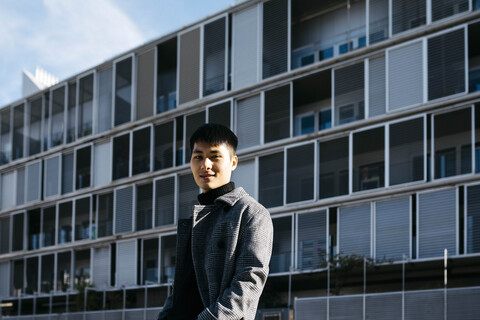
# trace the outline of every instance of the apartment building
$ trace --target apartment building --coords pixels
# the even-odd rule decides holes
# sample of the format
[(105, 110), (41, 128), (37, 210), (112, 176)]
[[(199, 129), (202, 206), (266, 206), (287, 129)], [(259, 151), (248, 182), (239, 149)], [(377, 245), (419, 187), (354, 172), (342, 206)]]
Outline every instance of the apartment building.
[(268, 208), (274, 221), (275, 234), (269, 279), (260, 303), (258, 319), (480, 319), (480, 280), (480, 0), (351, 0), (347, 1), (279, 0), (247, 0), (177, 31), (161, 37), (0, 109), (0, 319), (154, 319), (172, 288), (175, 264), (176, 220), (187, 217), (199, 191), (189, 171), (189, 137), (198, 126), (208, 121), (228, 125), (239, 136), (239, 164), (232, 179)]

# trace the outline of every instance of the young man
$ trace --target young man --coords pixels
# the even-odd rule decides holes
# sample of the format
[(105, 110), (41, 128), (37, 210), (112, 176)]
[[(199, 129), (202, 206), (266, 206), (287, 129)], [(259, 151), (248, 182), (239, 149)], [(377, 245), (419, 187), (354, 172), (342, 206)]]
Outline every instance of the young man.
[(273, 226), (269, 212), (241, 188), (235, 188), (234, 183), (230, 181), (232, 171), (236, 168), (238, 160), (235, 154), (238, 141), (234, 133), (224, 126), (216, 124), (205, 124), (195, 131), (190, 140), (192, 155), (190, 165), (196, 184), (204, 191), (198, 197), (200, 205), (196, 205), (190, 218), (179, 220), (177, 231), (177, 255), (173, 294), (168, 297), (158, 319), (178, 320), (209, 319), (254, 319), (260, 297), (268, 275), (273, 239)]

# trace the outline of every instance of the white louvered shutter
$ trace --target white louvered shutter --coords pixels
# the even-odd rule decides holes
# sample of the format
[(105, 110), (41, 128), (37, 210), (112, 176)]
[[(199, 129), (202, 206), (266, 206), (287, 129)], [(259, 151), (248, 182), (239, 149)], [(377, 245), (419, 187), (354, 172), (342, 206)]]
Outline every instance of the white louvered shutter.
[(59, 180), (60, 176), (60, 155), (52, 157), (45, 160), (45, 197), (55, 196), (60, 194), (60, 185)]
[(25, 168), (18, 168), (17, 171), (16, 184), (17, 182), (16, 189), (16, 203), (17, 205), (21, 205), (25, 203)]
[(249, 160), (247, 161), (239, 161), (236, 169), (232, 173), (232, 180), (237, 187), (242, 187), (247, 193), (253, 197), (256, 197), (255, 188), (255, 176), (256, 178), (255, 161), (253, 160)]
[(386, 110), (386, 75), (385, 56), (369, 59), (369, 93), (368, 91), (369, 99), (369, 118), (385, 114)]
[(200, 63), (200, 28), (197, 28), (179, 36), (179, 42), (180, 40), (179, 49), (179, 84), (178, 93), (179, 91), (178, 103), (182, 104), (199, 98), (200, 88), (199, 89)]
[(115, 234), (127, 232), (131, 232), (133, 228), (133, 216), (132, 218), (133, 210), (133, 187), (128, 187), (115, 190)]
[(111, 160), (110, 162), (111, 156), (111, 142), (104, 143), (95, 145), (94, 154), (94, 185), (97, 187), (106, 185), (110, 183), (111, 179)]
[(236, 104), (236, 133), (238, 137), (239, 144), (237, 149), (243, 149), (248, 147), (255, 146), (260, 144), (260, 131), (261, 127), (259, 113), (260, 115), (260, 96), (256, 95), (242, 100), (238, 100)]
[(467, 187), (467, 217), (466, 215), (467, 223), (467, 242), (466, 240), (467, 253), (480, 253), (480, 185)]
[(2, 174), (1, 179), (1, 204), (2, 210), (8, 209), (14, 207), (15, 205), (14, 189), (11, 187), (15, 185), (14, 183), (15, 181), (15, 172), (8, 172), (10, 173), (6, 173)]
[(27, 188), (27, 202), (36, 201), (40, 200), (41, 180), (40, 176), (41, 172), (41, 162), (38, 162), (27, 165), (27, 177), (26, 181), (28, 181)]
[(322, 210), (317, 212), (307, 213), (298, 215), (298, 242), (297, 255), (298, 263), (297, 267), (302, 270), (307, 270), (325, 267), (327, 248), (327, 228), (326, 224), (327, 218), (327, 210)]
[(117, 269), (117, 277), (116, 286), (129, 286), (136, 285), (137, 279), (137, 241), (135, 240), (119, 242), (118, 241), (117, 246), (116, 257), (117, 261), (116, 265)]
[(10, 293), (9, 290), (10, 288), (9, 283), (11, 282), (10, 271), (10, 264), (9, 260), (4, 262), (0, 263), (0, 283), (3, 283), (0, 287), (0, 299), (6, 297), (8, 297)]
[(169, 177), (155, 181), (155, 226), (169, 225), (174, 223), (175, 197), (175, 177)]
[(350, 207), (340, 208), (338, 214), (339, 233), (338, 236), (339, 241), (338, 245), (340, 254), (345, 255), (355, 254), (361, 256), (370, 257), (371, 247), (371, 213), (370, 204), (359, 205)]
[(110, 267), (110, 246), (105, 246), (107, 247), (94, 248), (93, 255), (93, 282), (96, 288), (102, 289), (109, 287), (110, 281), (110, 273), (109, 275)]
[(187, 175), (183, 175), (179, 177), (179, 193), (178, 218), (181, 219), (187, 218), (193, 214), (193, 206), (198, 203), (197, 197), (199, 193), (199, 188), (195, 183), (192, 173)]

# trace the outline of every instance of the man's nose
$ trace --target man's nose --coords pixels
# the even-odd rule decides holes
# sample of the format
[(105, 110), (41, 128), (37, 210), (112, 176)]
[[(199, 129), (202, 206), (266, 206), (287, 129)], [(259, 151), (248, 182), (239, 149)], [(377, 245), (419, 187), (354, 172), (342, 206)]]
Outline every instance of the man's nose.
[(202, 163), (202, 168), (207, 170), (210, 169), (211, 169), (212, 163), (212, 162), (209, 158), (205, 158), (203, 162)]

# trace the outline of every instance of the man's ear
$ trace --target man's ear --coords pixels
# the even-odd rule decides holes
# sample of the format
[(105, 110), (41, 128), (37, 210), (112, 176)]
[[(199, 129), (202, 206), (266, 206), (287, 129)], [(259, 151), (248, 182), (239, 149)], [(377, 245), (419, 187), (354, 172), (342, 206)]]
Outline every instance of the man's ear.
[(234, 154), (232, 161), (232, 170), (233, 172), (236, 168), (238, 163), (238, 157), (235, 155)]

